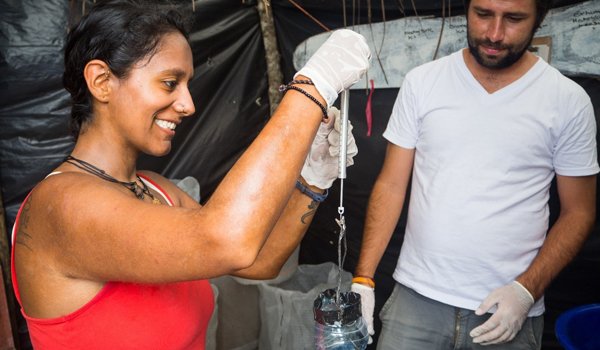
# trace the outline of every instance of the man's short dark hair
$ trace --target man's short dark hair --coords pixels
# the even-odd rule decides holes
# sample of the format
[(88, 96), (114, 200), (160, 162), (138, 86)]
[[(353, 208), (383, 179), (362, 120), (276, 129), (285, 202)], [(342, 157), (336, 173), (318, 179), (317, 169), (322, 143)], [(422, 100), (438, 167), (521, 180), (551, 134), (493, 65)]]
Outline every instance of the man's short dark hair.
[[(535, 0), (536, 8), (536, 19), (534, 27), (534, 30), (537, 30), (540, 26), (548, 12), (552, 6), (553, 0)], [(468, 11), (470, 4), (471, 0), (465, 0), (465, 11), (468, 15)]]

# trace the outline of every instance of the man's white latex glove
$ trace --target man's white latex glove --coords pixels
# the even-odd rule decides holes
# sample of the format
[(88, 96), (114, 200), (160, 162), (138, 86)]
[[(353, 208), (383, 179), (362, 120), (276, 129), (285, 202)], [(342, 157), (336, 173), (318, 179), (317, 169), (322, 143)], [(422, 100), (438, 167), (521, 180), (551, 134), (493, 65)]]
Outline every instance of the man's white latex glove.
[(470, 333), (474, 343), (479, 343), (482, 345), (487, 345), (504, 343), (512, 340), (520, 330), (527, 317), (529, 311), (534, 303), (534, 299), (530, 292), (517, 281), (516, 281), (492, 291), (475, 312), (478, 315), (482, 315), (497, 305), (496, 310), (490, 318), (483, 324), (473, 329)]
[(361, 296), (361, 304), (362, 316), (366, 323), (369, 336), (368, 344), (372, 344), (372, 337), (374, 334), (374, 311), (375, 301), (374, 288), (358, 283), (352, 283), (351, 287), (351, 291), (357, 293)]
[[(340, 124), (340, 111), (335, 107), (328, 108), (328, 121), (325, 123), (321, 123), (311, 146), (311, 148), (301, 171), (301, 175), (307, 184), (312, 185), (324, 190), (329, 188), (337, 178), (339, 174), (339, 149), (340, 137), (339, 133), (340, 127), (336, 129), (333, 125)], [(348, 129), (347, 156), (347, 167), (353, 164), (353, 157), (358, 153), (350, 122), (348, 121), (349, 125)], [(332, 144), (331, 140), (337, 140), (337, 144)]]
[(368, 44), (363, 36), (349, 29), (341, 29), (333, 32), (329, 38), (320, 46), (303, 67), (295, 74), (294, 78), (299, 75), (306, 76), (312, 80), (316, 89), (326, 101), (329, 108), (337, 98), (340, 92), (356, 83), (369, 68), (369, 62), (371, 55)]

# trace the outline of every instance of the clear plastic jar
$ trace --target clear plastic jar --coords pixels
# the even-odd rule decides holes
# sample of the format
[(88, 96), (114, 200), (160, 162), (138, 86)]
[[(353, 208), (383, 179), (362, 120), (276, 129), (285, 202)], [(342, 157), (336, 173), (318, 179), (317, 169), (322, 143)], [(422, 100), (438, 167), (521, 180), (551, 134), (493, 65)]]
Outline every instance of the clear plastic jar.
[(360, 295), (354, 292), (340, 293), (340, 300), (336, 303), (335, 297), (336, 293), (336, 289), (328, 289), (319, 295), (315, 301), (313, 310), (315, 318), (315, 344), (317, 350), (362, 350), (366, 349), (369, 337), (367, 327), (362, 317), (360, 299)]

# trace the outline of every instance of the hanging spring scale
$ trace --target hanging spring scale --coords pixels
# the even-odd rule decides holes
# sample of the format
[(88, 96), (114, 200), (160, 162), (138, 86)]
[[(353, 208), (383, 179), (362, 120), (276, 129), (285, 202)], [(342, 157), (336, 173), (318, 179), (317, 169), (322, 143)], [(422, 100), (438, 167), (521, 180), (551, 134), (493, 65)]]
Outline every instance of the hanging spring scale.
[(344, 180), (346, 179), (347, 159), (348, 127), (349, 89), (344, 89), (341, 94), (341, 100), (340, 117), (341, 121), (340, 136), (340, 146), (339, 158), (338, 177), (340, 180), (340, 203), (338, 207), (339, 218), (335, 220), (340, 229), (338, 240), (338, 280), (336, 292), (336, 304), (340, 304), (340, 292), (342, 281), (342, 269), (347, 251), (346, 232), (346, 226), (344, 214), (345, 209), (343, 204), (344, 186)]

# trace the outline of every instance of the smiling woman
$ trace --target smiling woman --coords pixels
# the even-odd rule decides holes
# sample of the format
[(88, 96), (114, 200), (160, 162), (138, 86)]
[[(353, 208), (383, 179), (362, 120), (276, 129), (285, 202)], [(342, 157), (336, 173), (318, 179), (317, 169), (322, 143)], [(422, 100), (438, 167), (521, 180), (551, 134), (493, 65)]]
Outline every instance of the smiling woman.
[[(185, 37), (179, 32), (165, 33), (157, 44), (156, 53), (138, 63), (127, 73), (127, 79), (112, 78), (109, 74), (107, 79), (96, 79), (104, 73), (110, 71), (110, 67), (102, 61), (91, 60), (84, 69), (84, 76), (89, 75), (88, 81), (97, 82), (97, 84), (88, 84), (91, 94), (104, 97), (98, 104), (97, 115), (118, 113), (127, 118), (114, 118), (109, 121), (115, 124), (113, 130), (120, 133), (127, 131), (123, 136), (130, 143), (146, 154), (161, 156), (170, 152), (172, 138), (175, 134), (175, 128), (183, 118), (192, 115), (195, 111), (194, 104), (187, 86), (193, 75), (193, 63), (191, 50)], [(140, 128), (140, 125), (147, 125), (147, 128)]]
[[(325, 189), (315, 184), (332, 183), (335, 175), (306, 170), (339, 164), (323, 145), (334, 131), (333, 122), (321, 123), (324, 116), (320, 105), (331, 105), (339, 92), (355, 83), (367, 69), (370, 53), (363, 37), (349, 30), (336, 31), (300, 72), (295, 83), (305, 92), (289, 91), (270, 120), (203, 207), (158, 173), (136, 170), (136, 159), (142, 153), (158, 156), (167, 154), (180, 121), (196, 112), (188, 86), (194, 75), (191, 49), (187, 41), (186, 22), (176, 8), (142, 0), (101, 1), (69, 32), (65, 53), (64, 86), (72, 94), (72, 129), (77, 140), (71, 155), (30, 192), (19, 212), (13, 231), (12, 274), (15, 292), (26, 318), (34, 348), (51, 349), (77, 348), (94, 349), (203, 349), (207, 324), (213, 309), (213, 294), (206, 279), (226, 274), (259, 279), (273, 278), (302, 238), (318, 202), (293, 187), (297, 180), (307, 184), (308, 191), (322, 193)], [(301, 170), (311, 176), (300, 178)]]

